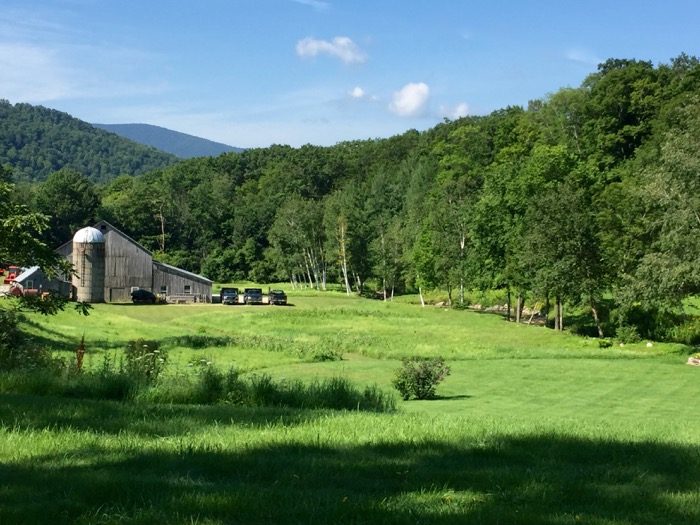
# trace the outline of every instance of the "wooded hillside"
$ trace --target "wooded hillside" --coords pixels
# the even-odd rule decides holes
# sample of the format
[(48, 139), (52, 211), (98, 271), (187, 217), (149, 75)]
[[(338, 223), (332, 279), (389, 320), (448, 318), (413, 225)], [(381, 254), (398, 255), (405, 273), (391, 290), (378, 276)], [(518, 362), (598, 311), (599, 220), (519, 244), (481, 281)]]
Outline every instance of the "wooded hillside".
[(79, 171), (94, 181), (104, 182), (123, 174), (136, 175), (172, 164), (177, 161), (176, 157), (98, 129), (65, 113), (44, 107), (27, 104), (12, 104), (5, 100), (0, 100), (0, 164), (12, 166), (15, 178), (22, 180), (37, 181), (45, 180), (49, 174), (63, 168), (69, 168)]
[(160, 254), (161, 259), (225, 282), (240, 279), (305, 281), (321, 288), (329, 281), (341, 283), (349, 290), (362, 291), (369, 282), (383, 294), (440, 287), (458, 304), (468, 289), (502, 289), (512, 293), (514, 305), (526, 301), (560, 312), (564, 304), (585, 307), (598, 333), (629, 329), (642, 335), (668, 335), (683, 319), (673, 316), (684, 298), (700, 289), (700, 162), (700, 62), (683, 54), (666, 65), (634, 60), (607, 60), (577, 88), (565, 88), (525, 107), (509, 107), (484, 116), (445, 122), (425, 132), (410, 131), (390, 139), (347, 142), (329, 148), (276, 146), (217, 157), (190, 160), (137, 177), (120, 176), (98, 192), (100, 201), (92, 210)]

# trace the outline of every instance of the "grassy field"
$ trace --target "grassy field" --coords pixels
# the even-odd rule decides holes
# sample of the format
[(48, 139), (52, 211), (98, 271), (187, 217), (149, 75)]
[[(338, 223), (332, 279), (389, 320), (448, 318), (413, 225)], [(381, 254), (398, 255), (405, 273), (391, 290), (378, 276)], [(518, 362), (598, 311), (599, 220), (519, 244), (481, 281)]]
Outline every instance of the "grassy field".
[[(700, 415), (696, 408), (700, 393), (700, 370), (684, 365), (689, 349), (678, 345), (641, 343), (600, 349), (597, 341), (532, 326), (517, 326), (494, 315), (366, 300), (338, 293), (290, 292), (291, 307), (199, 305), (155, 306), (97, 305), (87, 319), (68, 311), (52, 317), (31, 316), (30, 330), (36, 342), (69, 359), (84, 333), (89, 367), (99, 367), (106, 354), (117, 361), (127, 341), (141, 337), (160, 341), (171, 355), (170, 374), (186, 373), (190, 362), (203, 359), (250, 374), (268, 374), (277, 380), (346, 377), (358, 385), (377, 385), (389, 393), (393, 374), (404, 356), (444, 356), (453, 370), (432, 401), (398, 401), (398, 412), (379, 414), (357, 412), (111, 402), (25, 395), (9, 392), (0, 393), (0, 523), (470, 523), (577, 524), (700, 523)], [(335, 353), (342, 354), (342, 360), (318, 361)]]

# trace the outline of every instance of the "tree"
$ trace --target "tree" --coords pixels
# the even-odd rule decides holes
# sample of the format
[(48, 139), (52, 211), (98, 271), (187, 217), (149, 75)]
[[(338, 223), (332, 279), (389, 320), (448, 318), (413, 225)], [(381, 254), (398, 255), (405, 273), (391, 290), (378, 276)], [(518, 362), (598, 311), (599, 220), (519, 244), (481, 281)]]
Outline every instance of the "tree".
[(363, 234), (367, 224), (362, 224), (363, 212), (361, 200), (356, 197), (356, 193), (348, 187), (337, 191), (327, 197), (324, 203), (324, 216), (323, 221), (325, 229), (326, 247), (329, 259), (337, 262), (346, 292), (349, 296), (352, 289), (350, 280), (354, 280), (357, 293), (361, 293), (364, 281), (369, 272), (369, 259), (366, 255), (369, 240)]
[[(69, 275), (71, 271), (71, 266), (68, 262), (41, 240), (41, 235), (48, 227), (48, 217), (39, 213), (30, 211), (26, 205), (16, 203), (13, 194), (14, 186), (10, 181), (10, 171), (0, 166), (0, 266), (6, 267), (9, 263), (21, 266), (40, 266), (45, 274), (50, 277), (61, 275)], [(20, 305), (47, 314), (52, 314), (64, 308), (66, 301), (61, 297), (52, 295), (40, 300), (33, 298), (21, 298)], [(78, 309), (83, 313), (87, 313), (87, 306), (79, 302)]]
[(276, 218), (268, 234), (270, 242), (280, 260), (277, 265), (286, 269), (289, 280), (295, 282), (298, 276), (306, 276), (310, 285), (320, 289), (326, 289), (326, 262), (323, 248), (324, 242), (324, 234), (322, 226), (322, 209), (313, 201), (296, 197), (292, 197), (286, 201), (278, 211)]
[(482, 119), (462, 125), (450, 133), (445, 141), (438, 142), (432, 151), (438, 157), (438, 172), (436, 184), (431, 196), (433, 203), (431, 217), (435, 237), (433, 243), (439, 251), (438, 257), (442, 259), (442, 264), (438, 264), (438, 273), (442, 275), (442, 281), (447, 286), (450, 299), (453, 284), (457, 283), (459, 290), (459, 303), (463, 305), (465, 288), (469, 279), (467, 270), (471, 256), (472, 240), (470, 233), (474, 210), (483, 182), (484, 169), (492, 161), (492, 141)]
[(585, 151), (588, 156), (595, 159), (599, 166), (608, 168), (625, 159), (630, 158), (652, 131), (651, 123), (660, 106), (662, 90), (658, 78), (658, 73), (649, 61), (610, 59), (598, 66), (598, 71), (585, 79), (584, 86), (590, 93), (586, 105), (586, 121), (584, 125), (587, 144)]
[(571, 179), (557, 184), (553, 191), (538, 195), (528, 210), (525, 219), (524, 250), (534, 272), (532, 282), (536, 291), (542, 295), (553, 294), (556, 299), (555, 328), (563, 330), (563, 301), (586, 304), (590, 308), (599, 336), (603, 336), (597, 305), (607, 284), (605, 266), (601, 257), (599, 244), (596, 234), (595, 213), (584, 189), (576, 186)]
[(648, 306), (664, 311), (669, 311), (680, 307), (682, 299), (688, 295), (700, 291), (700, 270), (697, 263), (700, 258), (700, 163), (697, 153), (700, 149), (700, 111), (697, 98), (686, 106), (679, 109), (679, 122), (676, 128), (668, 132), (660, 149), (660, 158), (656, 165), (649, 166), (642, 172), (641, 187), (642, 194), (646, 201), (655, 203), (659, 210), (646, 225), (656, 234), (648, 249), (641, 257), (635, 270), (625, 277), (619, 291), (619, 300), (625, 311), (635, 303), (641, 301)]
[(52, 217), (51, 225), (46, 231), (45, 237), (51, 246), (57, 246), (71, 239), (73, 233), (79, 229), (96, 221), (100, 204), (100, 199), (93, 183), (87, 178), (76, 171), (66, 168), (53, 173), (40, 185), (36, 195), (37, 208), (39, 212)]

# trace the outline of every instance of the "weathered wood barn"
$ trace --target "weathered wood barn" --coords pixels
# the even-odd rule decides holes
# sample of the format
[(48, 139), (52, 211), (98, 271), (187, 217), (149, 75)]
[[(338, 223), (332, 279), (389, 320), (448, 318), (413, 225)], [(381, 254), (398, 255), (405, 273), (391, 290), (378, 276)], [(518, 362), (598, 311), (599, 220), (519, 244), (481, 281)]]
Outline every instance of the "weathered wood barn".
[(76, 233), (73, 239), (60, 246), (57, 251), (72, 263), (77, 275), (73, 277), (73, 284), (77, 291), (77, 299), (89, 302), (130, 302), (131, 292), (137, 289), (145, 289), (166, 297), (169, 302), (191, 301), (200, 302), (211, 302), (212, 290), (212, 281), (204, 277), (182, 269), (153, 260), (152, 253), (117, 228), (105, 221), (100, 221), (93, 227), (84, 228)]
[(30, 293), (33, 291), (38, 293), (47, 292), (53, 292), (65, 297), (69, 296), (71, 292), (71, 285), (70, 281), (56, 279), (47, 277), (39, 266), (33, 266), (22, 271), (12, 282), (20, 285), (25, 293)]

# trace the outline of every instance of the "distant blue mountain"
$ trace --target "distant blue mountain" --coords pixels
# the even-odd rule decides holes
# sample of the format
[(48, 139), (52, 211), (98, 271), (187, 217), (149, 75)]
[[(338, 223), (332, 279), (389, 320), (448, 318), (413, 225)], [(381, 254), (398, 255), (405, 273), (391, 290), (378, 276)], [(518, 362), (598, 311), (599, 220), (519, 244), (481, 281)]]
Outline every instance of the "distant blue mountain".
[(242, 149), (153, 125), (137, 123), (133, 124), (91, 124), (95, 127), (118, 135), (138, 143), (150, 146), (162, 151), (167, 152), (182, 158), (188, 158), (206, 156), (217, 156), (223, 153), (244, 151)]

